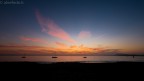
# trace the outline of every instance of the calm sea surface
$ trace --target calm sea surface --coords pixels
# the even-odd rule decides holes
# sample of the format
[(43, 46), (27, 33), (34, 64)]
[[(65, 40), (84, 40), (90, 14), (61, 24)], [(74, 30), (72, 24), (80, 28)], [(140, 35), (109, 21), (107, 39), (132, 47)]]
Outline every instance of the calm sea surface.
[(22, 56), (0, 56), (0, 62), (82, 62), (87, 63), (91, 63), (95, 62), (93, 63), (100, 62), (144, 62), (144, 56), (133, 56), (135, 57), (131, 56), (24, 56), (26, 57)]

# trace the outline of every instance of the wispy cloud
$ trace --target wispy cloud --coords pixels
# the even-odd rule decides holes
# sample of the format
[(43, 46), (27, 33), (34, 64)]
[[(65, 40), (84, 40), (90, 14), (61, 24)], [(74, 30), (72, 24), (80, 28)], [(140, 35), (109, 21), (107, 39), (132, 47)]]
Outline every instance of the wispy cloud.
[(27, 55), (36, 54), (40, 54), (51, 55), (55, 54), (56, 55), (63, 55), (67, 54), (65, 55), (75, 54), (75, 55), (79, 54), (83, 55), (81, 54), (88, 55), (114, 55), (118, 52), (120, 53), (120, 51), (118, 51), (120, 49), (112, 49), (98, 48), (94, 48), (86, 47), (82, 45), (78, 46), (74, 45), (67, 48), (65, 48), (65, 46), (67, 47), (67, 45), (60, 42), (54, 42), (59, 46), (61, 47), (59, 48), (54, 48), (38, 46), (14, 46), (0, 45), (0, 54), (18, 54), (16, 55), (25, 54), (29, 54)]
[(47, 44), (49, 42), (43, 39), (38, 38), (34, 38), (26, 37), (22, 36), (22, 37), (19, 38), (24, 41), (28, 41), (40, 43)]
[(89, 31), (81, 31), (78, 36), (78, 38), (82, 39), (85, 38), (91, 37), (91, 32)]
[(61, 28), (51, 20), (50, 19), (46, 19), (40, 15), (40, 14), (37, 10), (36, 12), (36, 16), (39, 23), (42, 28), (42, 31), (54, 37), (67, 41), (71, 43), (75, 43), (75, 40), (71, 38), (69, 34)]
[(61, 48), (68, 48), (68, 45), (65, 44), (60, 42), (55, 42), (56, 45)]

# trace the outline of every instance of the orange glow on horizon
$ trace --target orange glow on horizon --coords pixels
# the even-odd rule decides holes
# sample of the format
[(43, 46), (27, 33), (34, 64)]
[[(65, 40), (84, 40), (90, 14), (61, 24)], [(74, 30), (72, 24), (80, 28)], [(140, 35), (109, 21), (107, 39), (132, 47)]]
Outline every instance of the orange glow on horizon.
[[(110, 49), (102, 48), (93, 48), (87, 47), (83, 45), (78, 46), (74, 45), (71, 46), (66, 48), (50, 47), (33, 46), (0, 46), (0, 54), (15, 54), (19, 55), (23, 54), (32, 55), (30, 54), (38, 55), (36, 54), (43, 55), (97, 55), (97, 54), (101, 55), (105, 54), (106, 55), (110, 55), (116, 53), (114, 52), (118, 50), (114, 49)], [(141, 49), (141, 51), (139, 50), (131, 51), (133, 50), (121, 50), (117, 52), (122, 53), (130, 54), (139, 53), (144, 53)]]
[(97, 53), (103, 50), (104, 49), (99, 48), (99, 50), (97, 47), (97, 49), (85, 47), (82, 45), (78, 46), (74, 45), (66, 48), (62, 48), (54, 47), (56, 48), (52, 47), (54, 48), (50, 47), (46, 47), (34, 46), (1, 46), (0, 49), (0, 54), (12, 54), (10, 53), (17, 54), (59, 54), (57, 55), (62, 54), (68, 54), (66, 55), (73, 54), (92, 54)]

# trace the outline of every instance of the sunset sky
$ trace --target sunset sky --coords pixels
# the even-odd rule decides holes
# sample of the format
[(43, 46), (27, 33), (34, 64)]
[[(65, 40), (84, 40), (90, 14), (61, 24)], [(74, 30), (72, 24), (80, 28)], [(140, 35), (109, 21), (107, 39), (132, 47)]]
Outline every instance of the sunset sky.
[(113, 49), (119, 50), (119, 52), (124, 53), (136, 54), (140, 53), (144, 54), (144, 0), (11, 0), (14, 1), (22, 1), (24, 4), (4, 4), (4, 0), (0, 5), (0, 54), (8, 54), (12, 53), (19, 54), (61, 54), (91, 54), (100, 53), (103, 51), (109, 51)]

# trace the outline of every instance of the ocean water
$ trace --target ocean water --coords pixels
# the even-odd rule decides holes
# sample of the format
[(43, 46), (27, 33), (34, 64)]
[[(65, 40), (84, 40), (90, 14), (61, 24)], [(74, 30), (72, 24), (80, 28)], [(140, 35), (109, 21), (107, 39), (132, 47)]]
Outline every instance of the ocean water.
[(133, 56), (135, 57), (131, 56), (0, 56), (0, 62), (45, 62), (49, 63), (56, 62), (74, 62), (89, 63), (97, 63), (101, 62), (99, 63), (104, 62), (144, 62), (144, 56)]

